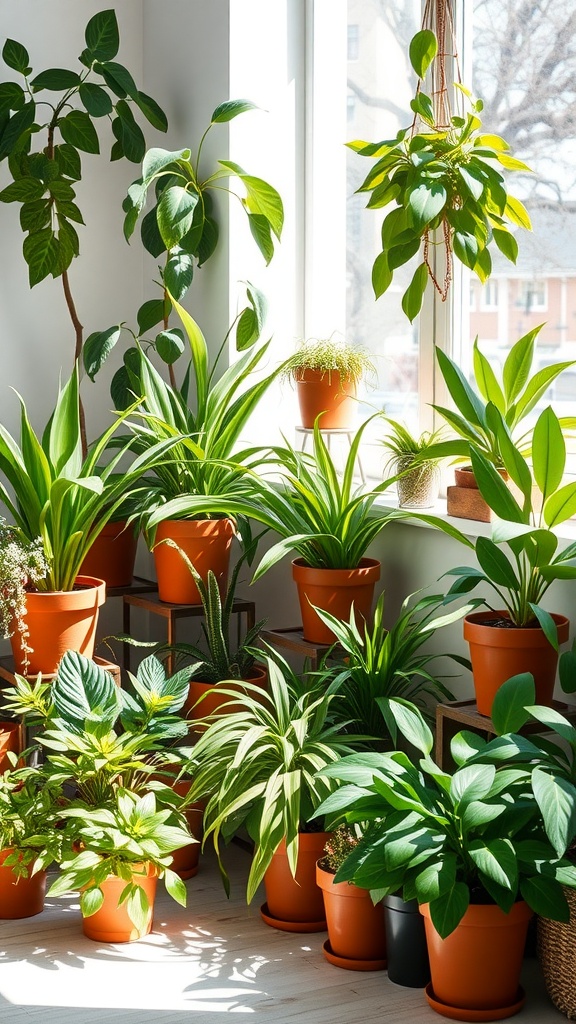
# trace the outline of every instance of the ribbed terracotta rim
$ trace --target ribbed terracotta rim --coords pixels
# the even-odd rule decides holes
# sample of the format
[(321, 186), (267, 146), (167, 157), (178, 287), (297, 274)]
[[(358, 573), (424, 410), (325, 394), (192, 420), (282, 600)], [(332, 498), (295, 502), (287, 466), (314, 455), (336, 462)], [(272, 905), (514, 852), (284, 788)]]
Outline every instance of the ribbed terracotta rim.
[[(497, 627), (489, 624), (488, 620), (492, 620), (497, 617), (509, 619), (508, 611), (497, 610), (471, 613), (464, 618), (463, 631), (464, 638), (471, 643), (478, 643), (497, 648), (512, 648), (519, 647), (544, 648), (550, 646), (549, 642), (540, 626), (530, 627)], [(565, 643), (569, 636), (570, 623), (567, 617), (553, 612), (552, 617), (557, 626), (559, 643)]]

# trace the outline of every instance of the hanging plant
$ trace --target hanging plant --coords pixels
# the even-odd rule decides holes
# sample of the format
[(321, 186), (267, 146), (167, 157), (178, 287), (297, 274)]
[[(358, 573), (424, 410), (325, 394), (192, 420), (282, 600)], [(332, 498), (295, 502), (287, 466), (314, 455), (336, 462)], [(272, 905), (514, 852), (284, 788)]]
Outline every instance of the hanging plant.
[[(392, 208), (382, 223), (382, 250), (373, 263), (372, 282), (377, 299), (391, 286), (395, 271), (420, 252), (422, 258), (402, 299), (402, 308), (411, 322), (420, 311), (429, 280), (445, 302), (452, 278), (454, 257), (475, 273), (484, 284), (493, 269), (490, 248), (494, 244), (506, 258), (515, 264), (519, 247), (512, 231), (516, 226), (531, 230), (530, 216), (521, 201), (508, 192), (503, 171), (531, 171), (525, 163), (511, 156), (508, 144), (499, 135), (483, 133), (480, 115), (484, 105), (461, 83), (456, 49), (453, 43), (453, 20), (450, 0), (427, 0), (422, 30), (413, 37), (409, 51), (410, 62), (419, 82), (410, 106), (415, 115), (411, 126), (400, 131), (394, 140), (377, 143), (349, 142), (348, 147), (376, 162), (358, 190), (369, 194), (368, 209)], [(456, 78), (450, 91), (447, 85), (446, 60), (451, 42)], [(428, 73), (430, 84), (430, 96), (421, 88)], [(451, 110), (451, 93), (457, 110)]]

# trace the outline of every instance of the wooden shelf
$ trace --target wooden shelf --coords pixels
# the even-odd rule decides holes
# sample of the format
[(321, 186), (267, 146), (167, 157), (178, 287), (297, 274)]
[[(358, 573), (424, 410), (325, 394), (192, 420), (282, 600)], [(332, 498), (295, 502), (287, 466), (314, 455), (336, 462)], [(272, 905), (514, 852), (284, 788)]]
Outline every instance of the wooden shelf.
[(301, 656), (309, 660), (312, 671), (316, 670), (321, 657), (332, 648), (338, 649), (337, 644), (316, 644), (306, 640), (304, 636), (302, 626), (281, 628), (274, 630), (263, 630), (260, 635), (261, 640), (273, 647), (285, 649)]

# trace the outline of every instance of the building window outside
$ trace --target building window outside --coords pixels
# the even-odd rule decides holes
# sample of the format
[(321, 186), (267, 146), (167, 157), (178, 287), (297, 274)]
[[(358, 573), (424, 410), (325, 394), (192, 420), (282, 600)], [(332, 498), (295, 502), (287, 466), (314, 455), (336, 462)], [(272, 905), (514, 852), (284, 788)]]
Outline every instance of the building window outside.
[(547, 297), (547, 284), (545, 280), (541, 279), (522, 279), (519, 284), (518, 305), (527, 313), (547, 310), (548, 306)]
[(480, 309), (483, 311), (495, 311), (498, 307), (498, 280), (490, 277), (481, 290), (480, 295)]

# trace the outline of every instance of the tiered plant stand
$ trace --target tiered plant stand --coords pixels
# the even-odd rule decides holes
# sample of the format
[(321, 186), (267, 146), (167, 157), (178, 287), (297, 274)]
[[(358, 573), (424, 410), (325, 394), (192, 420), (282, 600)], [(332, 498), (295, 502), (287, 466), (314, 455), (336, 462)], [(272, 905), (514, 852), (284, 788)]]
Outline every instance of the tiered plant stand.
[[(450, 752), (450, 743), (454, 736), (460, 731), (464, 729), (480, 734), (489, 740), (497, 735), (491, 718), (480, 714), (474, 700), (461, 700), (437, 705), (436, 712), (436, 759), (439, 766), (444, 770), (448, 771), (454, 768)], [(555, 700), (551, 706), (571, 722), (576, 724), (576, 706)], [(521, 729), (522, 733), (540, 734), (547, 731), (544, 725), (536, 722), (531, 722)]]
[(303, 630), (300, 625), (299, 627), (290, 627), (273, 630), (263, 630), (260, 635), (260, 639), (274, 648), (280, 648), (299, 655), (308, 660), (311, 670), (315, 672), (321, 658), (333, 645), (311, 643), (304, 639)]

